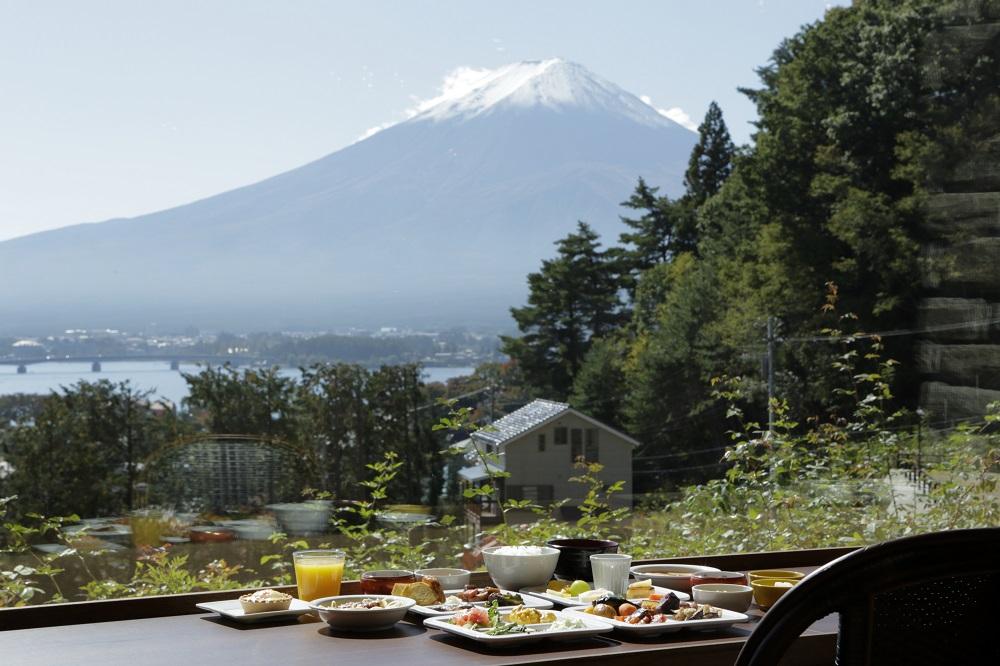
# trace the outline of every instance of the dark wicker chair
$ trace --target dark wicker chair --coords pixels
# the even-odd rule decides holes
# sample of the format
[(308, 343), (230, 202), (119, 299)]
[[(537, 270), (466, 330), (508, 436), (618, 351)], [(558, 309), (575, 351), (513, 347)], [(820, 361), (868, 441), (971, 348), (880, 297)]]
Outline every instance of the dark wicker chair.
[(862, 548), (821, 567), (789, 591), (767, 612), (747, 641), (736, 662), (737, 666), (777, 665), (790, 644), (813, 622), (835, 612), (840, 614), (836, 661), (837, 666), (947, 664), (1000, 664), (1000, 527), (948, 531), (908, 537)]

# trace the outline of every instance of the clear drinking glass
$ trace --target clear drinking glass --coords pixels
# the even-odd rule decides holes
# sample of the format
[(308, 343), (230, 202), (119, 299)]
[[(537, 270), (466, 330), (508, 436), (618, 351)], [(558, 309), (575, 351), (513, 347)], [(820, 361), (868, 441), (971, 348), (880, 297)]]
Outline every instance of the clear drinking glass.
[(293, 551), (293, 559), (298, 590), (298, 597), (304, 601), (312, 601), (319, 598), (339, 595), (346, 557), (345, 552), (341, 550), (316, 550)]
[(590, 556), (590, 561), (593, 573), (595, 589), (605, 589), (619, 596), (623, 596), (627, 589), (630, 565), (632, 560), (631, 555), (623, 554), (595, 554)]

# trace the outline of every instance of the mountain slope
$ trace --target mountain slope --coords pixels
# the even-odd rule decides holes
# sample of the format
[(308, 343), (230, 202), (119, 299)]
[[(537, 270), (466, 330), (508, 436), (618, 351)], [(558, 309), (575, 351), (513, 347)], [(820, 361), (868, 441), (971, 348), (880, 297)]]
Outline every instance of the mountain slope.
[(307, 165), (248, 186), (179, 207), (138, 217), (63, 228), (0, 243), (0, 310), (12, 314), (0, 324), (85, 326), (90, 325), (140, 326), (150, 323), (264, 329), (388, 324), (439, 325), (504, 322), (508, 308), (524, 299), (526, 274), (553, 252), (552, 242), (572, 230), (577, 219), (589, 220), (610, 243), (621, 230), (618, 203), (627, 197), (639, 175), (677, 194), (695, 134), (668, 120), (630, 94), (573, 63), (551, 60), (511, 65), (493, 72), (459, 98), (444, 100), (419, 115)]

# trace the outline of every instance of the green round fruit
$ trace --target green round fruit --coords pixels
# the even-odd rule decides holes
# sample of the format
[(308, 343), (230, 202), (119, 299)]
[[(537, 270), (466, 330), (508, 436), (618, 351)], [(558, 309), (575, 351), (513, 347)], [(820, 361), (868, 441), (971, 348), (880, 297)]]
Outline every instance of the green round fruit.
[(569, 587), (568, 591), (573, 595), (577, 596), (591, 589), (587, 582), (580, 580), (575, 580)]

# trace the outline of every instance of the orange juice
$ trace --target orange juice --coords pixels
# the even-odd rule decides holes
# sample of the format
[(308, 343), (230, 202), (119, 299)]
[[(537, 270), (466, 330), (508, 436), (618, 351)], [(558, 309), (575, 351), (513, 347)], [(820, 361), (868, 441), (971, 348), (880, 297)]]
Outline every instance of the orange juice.
[(339, 595), (345, 562), (343, 551), (298, 551), (293, 554), (295, 572), (299, 598), (305, 601), (311, 601), (323, 597)]

